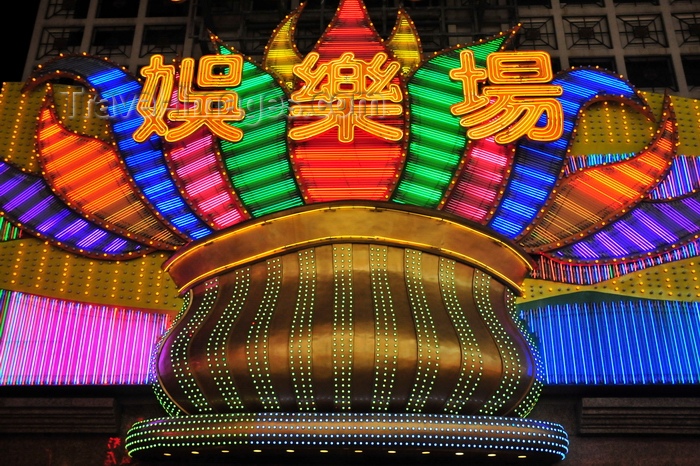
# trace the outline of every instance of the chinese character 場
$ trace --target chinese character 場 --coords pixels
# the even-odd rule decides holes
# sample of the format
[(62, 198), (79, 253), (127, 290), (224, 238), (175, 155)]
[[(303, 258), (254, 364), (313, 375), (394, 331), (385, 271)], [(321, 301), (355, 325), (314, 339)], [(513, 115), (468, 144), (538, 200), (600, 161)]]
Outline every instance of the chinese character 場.
[[(481, 139), (495, 135), (494, 142), (501, 144), (508, 144), (524, 136), (534, 140), (551, 141), (558, 139), (563, 134), (563, 111), (560, 103), (555, 97), (562, 95), (562, 87), (549, 84), (553, 77), (549, 55), (544, 52), (509, 52), (493, 53), (487, 56), (487, 69), (477, 67), (473, 52), (469, 50), (462, 50), (460, 54), (460, 68), (450, 70), (450, 78), (462, 81), (464, 94), (464, 101), (451, 106), (451, 113), (456, 116), (461, 116), (460, 124), (467, 128), (467, 136), (472, 139)], [(538, 121), (545, 113), (547, 118), (545, 126), (537, 126)], [(481, 95), (478, 86), (488, 80), (491, 85), (483, 86)]]

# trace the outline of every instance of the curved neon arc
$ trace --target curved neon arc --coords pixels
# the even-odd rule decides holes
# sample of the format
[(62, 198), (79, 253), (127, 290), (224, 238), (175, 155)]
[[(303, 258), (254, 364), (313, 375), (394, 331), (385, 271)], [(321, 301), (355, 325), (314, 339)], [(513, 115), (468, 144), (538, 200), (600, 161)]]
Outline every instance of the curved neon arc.
[(113, 135), (128, 170), (145, 199), (163, 223), (184, 239), (198, 239), (212, 233), (211, 229), (194, 214), (180, 194), (168, 172), (161, 144), (161, 139), (156, 135), (141, 143), (134, 141), (132, 134), (141, 125), (143, 118), (136, 110), (136, 103), (141, 91), (141, 85), (136, 78), (113, 63), (91, 56), (67, 56), (51, 61), (35, 71), (30, 82), (32, 87), (39, 83), (63, 75), (72, 75), (92, 87), (97, 94), (98, 98), (109, 102), (106, 109), (112, 122)]
[(601, 100), (618, 100), (645, 110), (647, 104), (630, 84), (615, 75), (586, 69), (572, 69), (560, 73), (551, 83), (562, 87), (563, 93), (559, 99), (564, 111), (564, 132), (558, 140), (550, 142), (533, 141), (525, 138), (518, 143), (511, 174), (500, 203), (488, 225), (493, 230), (510, 238), (516, 239), (522, 236), (528, 226), (532, 226), (541, 210), (551, 201), (551, 193), (555, 189), (563, 171), (568, 148), (581, 110), (594, 102)]
[(43, 178), (25, 173), (5, 162), (0, 161), (0, 203), (3, 207), (2, 215), (24, 229), (32, 232), (41, 239), (45, 239), (59, 247), (74, 253), (95, 257), (114, 260), (139, 256), (149, 252), (153, 249), (100, 228), (84, 218), (64, 204), (64, 202), (53, 193)]

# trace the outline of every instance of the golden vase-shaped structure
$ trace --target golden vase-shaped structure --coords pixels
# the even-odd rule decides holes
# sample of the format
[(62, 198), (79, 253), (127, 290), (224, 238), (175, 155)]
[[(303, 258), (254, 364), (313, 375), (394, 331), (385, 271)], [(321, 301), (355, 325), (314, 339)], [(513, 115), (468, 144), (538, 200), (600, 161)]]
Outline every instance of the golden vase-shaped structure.
[(524, 325), (515, 314), (514, 299), (532, 266), (530, 258), (510, 242), (465, 221), (432, 211), (380, 203), (336, 203), (303, 207), (249, 222), (187, 246), (174, 255), (164, 266), (189, 302), (159, 346), (156, 362), (158, 382), (173, 404), (186, 414), (283, 412), (430, 413), (524, 416), (532, 409), (540, 388), (536, 348)]

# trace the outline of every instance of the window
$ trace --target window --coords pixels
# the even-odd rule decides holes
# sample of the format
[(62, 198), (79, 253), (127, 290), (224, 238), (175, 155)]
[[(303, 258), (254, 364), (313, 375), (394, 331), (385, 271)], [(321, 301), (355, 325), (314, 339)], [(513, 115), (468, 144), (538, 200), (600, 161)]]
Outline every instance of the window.
[(667, 47), (667, 41), (661, 15), (631, 15), (627, 16), (618, 16), (621, 37), (623, 48), (631, 45), (644, 47), (655, 46)]
[(97, 11), (97, 18), (135, 18), (138, 14), (140, 0), (100, 0)]
[(602, 7), (605, 6), (604, 0), (560, 0), (561, 4), (566, 6), (571, 5), (597, 5)]
[(46, 18), (61, 17), (80, 19), (86, 18), (90, 0), (49, 0), (46, 12)]
[(678, 38), (679, 45), (692, 44), (696, 44), (700, 43), (700, 13), (684, 13), (682, 14), (674, 14), (675, 32)]
[(607, 19), (605, 16), (590, 16), (586, 17), (563, 17), (563, 23), (568, 49), (577, 48), (612, 48)]
[(190, 2), (182, 2), (176, 3), (170, 0), (148, 0), (147, 10), (146, 15), (149, 17), (187, 17), (189, 13)]
[(164, 26), (159, 25), (157, 26), (152, 25), (150, 26), (145, 26), (139, 56), (142, 57), (153, 54), (174, 55), (181, 55), (183, 46), (185, 39), (186, 29), (186, 25)]
[(40, 43), (37, 52), (36, 58), (40, 59), (45, 57), (56, 56), (62, 53), (79, 53), (80, 51), (84, 31), (82, 27), (68, 27), (64, 28), (45, 28), (42, 32)]
[(700, 87), (700, 55), (690, 55), (686, 56), (681, 57), (684, 73), (689, 90), (693, 90)]
[(549, 0), (519, 0), (517, 3), (518, 6), (544, 6), (548, 8), (551, 8), (551, 1)]
[(678, 90), (677, 82), (672, 64), (671, 57), (667, 56), (640, 56), (638, 57), (625, 57), (625, 64), (627, 71), (627, 78), (635, 87), (650, 90), (654, 92), (670, 89), (676, 91)]
[(560, 58), (552, 56), (551, 59), (552, 69), (555, 74), (562, 70)]
[(424, 5), (420, 2), (414, 2), (408, 6), (407, 11), (413, 21), (421, 39), (424, 52), (431, 52), (440, 50), (450, 45), (448, 38), (446, 36), (446, 31), (444, 26), (443, 17), (439, 8), (433, 9), (419, 8)]
[(134, 34), (134, 27), (105, 27), (94, 29), (92, 43), (90, 53), (94, 55), (110, 57), (130, 57)]
[[(274, 11), (287, 12), (291, 10), (290, 2), (286, 1), (274, 0), (254, 0), (250, 2), (250, 10), (255, 11)], [(365, 2), (368, 8), (372, 6), (371, 2)]]
[(521, 18), (521, 28), (516, 38), (517, 48), (528, 49), (548, 49), (557, 50), (557, 44), (553, 17), (541, 17), (539, 18)]
[(638, 4), (636, 3), (657, 5), (659, 4), (658, 0), (614, 0), (616, 5), (619, 4)]

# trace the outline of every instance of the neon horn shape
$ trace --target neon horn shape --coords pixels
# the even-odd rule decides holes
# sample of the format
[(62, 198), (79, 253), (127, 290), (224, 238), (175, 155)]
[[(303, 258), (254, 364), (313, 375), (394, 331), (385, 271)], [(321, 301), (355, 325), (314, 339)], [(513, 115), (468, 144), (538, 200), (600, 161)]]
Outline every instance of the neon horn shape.
[(414, 24), (410, 17), (403, 7), (400, 7), (397, 14), (397, 20), (390, 36), (386, 42), (387, 48), (392, 51), (395, 57), (402, 64), (402, 72), (405, 76), (421, 63), (423, 56), (421, 42)]
[[(39, 158), (44, 178), (55, 193), (74, 209), (99, 226), (154, 248), (165, 250), (173, 250), (185, 243), (162, 224), (140, 200), (130, 184), (128, 175), (114, 147), (97, 138), (74, 133), (63, 126), (52, 108), (52, 100), (49, 95), (40, 112), (37, 137)], [(84, 163), (88, 158), (91, 163)]]
[(461, 51), (469, 50), (473, 51), (478, 66), (484, 67), (487, 56), (504, 48), (518, 29), (513, 29), (507, 33), (503, 33), (484, 41), (454, 48), (437, 54), (422, 64), (407, 78), (409, 95), (410, 129), (405, 166), (401, 177), (392, 196), (392, 201), (398, 203), (433, 208), (439, 208), (455, 174), (463, 163), (468, 142), (465, 130), (460, 124), (459, 119), (450, 113), (450, 107), (464, 99), (463, 85), (449, 77), (449, 71), (460, 66), (459, 56)]
[[(405, 129), (404, 110), (405, 93), (400, 77), (401, 67), (374, 28), (363, 4), (356, 0), (345, 0), (340, 2), (334, 17), (315, 47), (294, 70), (296, 77), (294, 91), (291, 96), (289, 137), (292, 161), (305, 201), (311, 203), (342, 199), (387, 201), (403, 166)], [(352, 82), (353, 90), (347, 90), (337, 77), (333, 70), (345, 69), (346, 65), (356, 71)], [(372, 89), (367, 82), (383, 82), (383, 89)]]
[(4, 162), (0, 162), (0, 203), (3, 207), (2, 215), (9, 219), (15, 224), (41, 238), (46, 239), (60, 248), (85, 256), (108, 259), (124, 259), (146, 254), (152, 249), (99, 227), (85, 219), (63, 203), (51, 190), (43, 179), (23, 172)]
[(144, 201), (148, 203), (156, 215), (177, 234), (186, 239), (197, 239), (209, 234), (213, 231), (200, 219), (195, 215), (181, 195), (169, 174), (162, 149), (161, 137), (153, 135), (144, 142), (136, 142), (131, 136), (143, 121), (143, 117), (136, 111), (136, 105), (143, 87), (135, 77), (117, 65), (106, 60), (88, 56), (64, 56), (48, 62), (33, 72), (28, 83), (30, 89), (40, 83), (61, 77), (70, 77), (89, 86), (96, 93), (98, 100), (106, 101), (114, 138), (123, 160), (135, 184), (139, 189)]
[[(219, 141), (207, 127), (203, 127), (177, 142), (164, 142), (165, 159), (171, 174), (183, 197), (188, 200), (193, 210), (215, 230), (219, 230), (231, 226), (249, 218), (229, 180), (224, 174), (224, 169), (219, 152)], [(176, 108), (179, 104), (175, 85), (170, 103), (170, 108)], [(169, 121), (168, 126), (174, 126)], [(178, 79), (179, 73), (175, 74)]]
[(264, 67), (271, 70), (278, 75), (288, 89), (292, 89), (294, 78), (292, 67), (302, 62), (302, 55), (298, 50), (294, 38), (294, 34), (297, 22), (306, 4), (305, 1), (294, 11), (285, 17), (283, 20), (273, 32), (264, 51), (262, 63)]
[[(223, 164), (230, 181), (244, 206), (253, 218), (303, 205), (302, 197), (295, 179), (287, 148), (287, 128), (288, 102), (282, 83), (251, 60), (244, 56), (241, 84), (234, 88), (239, 97), (239, 101), (246, 114), (243, 121), (231, 123), (244, 132), (243, 140), (234, 143), (222, 140), (219, 142)], [(216, 37), (211, 38), (220, 54), (240, 54), (236, 50), (222, 42)]]
[(672, 108), (667, 105), (664, 118), (652, 143), (635, 157), (612, 164), (592, 167), (578, 171), (563, 179), (557, 188), (556, 195), (542, 219), (520, 243), (531, 252), (537, 252), (555, 249), (573, 240), (580, 239), (582, 233), (589, 234), (638, 204), (668, 171), (675, 152), (677, 137)]
[(564, 113), (564, 130), (560, 139), (550, 142), (533, 141), (529, 139), (523, 139), (518, 143), (511, 175), (505, 188), (503, 196), (488, 226), (497, 232), (511, 238), (518, 238), (527, 233), (526, 228), (531, 225), (541, 211), (552, 199), (552, 194), (563, 172), (565, 159), (580, 112), (592, 103), (602, 100), (614, 100), (623, 102), (639, 109), (653, 119), (647, 108), (644, 100), (630, 84), (616, 75), (598, 70), (584, 69), (573, 69), (560, 72), (551, 83), (563, 87), (563, 95), (559, 97)]

